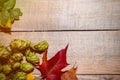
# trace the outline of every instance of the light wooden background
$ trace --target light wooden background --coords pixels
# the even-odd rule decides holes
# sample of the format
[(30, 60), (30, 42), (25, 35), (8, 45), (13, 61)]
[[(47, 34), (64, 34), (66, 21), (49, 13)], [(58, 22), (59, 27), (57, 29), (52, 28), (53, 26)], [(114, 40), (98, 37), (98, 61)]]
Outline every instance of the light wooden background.
[[(120, 80), (120, 27), (120, 0), (17, 0), (16, 7), (22, 8), (21, 9), (24, 15), (19, 19), (21, 20), (15, 22), (11, 30), (10, 34), (1, 31), (0, 34), (0, 42), (5, 44), (6, 46), (12, 40), (16, 38), (23, 39), (28, 39), (34, 42), (45, 40), (46, 40), (50, 43), (48, 58), (52, 57), (56, 52), (62, 48), (64, 48), (69, 42), (69, 46), (67, 54), (67, 62), (72, 65), (68, 67), (68, 68), (75, 64), (78, 66), (77, 75), (79, 79), (80, 80)], [(40, 73), (36, 72), (35, 73), (36, 76)]]

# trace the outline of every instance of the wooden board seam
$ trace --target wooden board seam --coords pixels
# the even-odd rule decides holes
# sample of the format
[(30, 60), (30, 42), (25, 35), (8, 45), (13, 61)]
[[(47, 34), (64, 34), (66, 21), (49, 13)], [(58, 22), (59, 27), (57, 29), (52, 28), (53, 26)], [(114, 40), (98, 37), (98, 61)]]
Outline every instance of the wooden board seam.
[(12, 31), (8, 30), (0, 30), (0, 32), (63, 32), (76, 31), (74, 32), (79, 31), (120, 31), (120, 29), (98, 29), (86, 30), (82, 29), (84, 30), (19, 30), (21, 31), (17, 30), (10, 30)]

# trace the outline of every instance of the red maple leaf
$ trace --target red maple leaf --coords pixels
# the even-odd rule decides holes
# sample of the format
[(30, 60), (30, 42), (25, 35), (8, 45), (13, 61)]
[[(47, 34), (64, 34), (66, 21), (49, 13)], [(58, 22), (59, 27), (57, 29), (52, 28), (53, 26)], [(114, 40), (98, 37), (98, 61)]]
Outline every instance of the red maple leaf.
[(41, 75), (44, 79), (49, 80), (61, 80), (61, 76), (64, 72), (61, 71), (61, 69), (62, 69), (68, 65), (67, 61), (66, 60), (66, 54), (68, 46), (68, 44), (65, 48), (57, 52), (56, 55), (51, 58), (52, 59), (47, 60), (47, 49), (43, 55), (42, 62), (43, 63), (39, 65), (39, 69), (41, 73)]

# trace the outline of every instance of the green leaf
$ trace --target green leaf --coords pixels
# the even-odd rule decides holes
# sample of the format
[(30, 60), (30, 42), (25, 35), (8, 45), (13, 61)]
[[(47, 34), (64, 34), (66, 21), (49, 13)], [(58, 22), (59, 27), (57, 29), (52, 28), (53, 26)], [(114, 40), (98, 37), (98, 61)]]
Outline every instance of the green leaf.
[(2, 11), (4, 3), (9, 0), (0, 0), (0, 11)]
[(19, 16), (22, 16), (22, 13), (19, 8), (15, 8), (15, 9), (10, 10), (10, 16), (11, 20), (14, 20), (19, 19)]
[(4, 2), (8, 0), (0, 0), (0, 2)]
[(19, 8), (15, 8), (14, 10), (15, 3), (16, 5), (16, 0), (0, 0), (0, 27), (5, 28), (11, 28), (12, 23), (13, 25), (14, 20), (18, 20), (20, 15), (21, 17), (22, 15), (22, 13)]
[(8, 1), (4, 3), (4, 8), (7, 10), (11, 9), (15, 6), (16, 0), (8, 0)]
[(9, 0), (0, 0), (0, 6), (4, 6), (2, 5), (7, 1)]
[(10, 15), (8, 11), (7, 10), (3, 10), (5, 11), (0, 12), (0, 20), (3, 25), (5, 25), (10, 17)]

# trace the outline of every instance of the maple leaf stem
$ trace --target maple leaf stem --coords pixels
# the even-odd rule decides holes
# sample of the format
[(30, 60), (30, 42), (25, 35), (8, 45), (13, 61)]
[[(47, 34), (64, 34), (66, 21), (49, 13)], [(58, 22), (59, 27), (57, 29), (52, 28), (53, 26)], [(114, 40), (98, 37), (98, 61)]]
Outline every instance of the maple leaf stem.
[(47, 62), (47, 50), (45, 50), (45, 52), (43, 54), (43, 60), (42, 58), (44, 64), (45, 63)]

